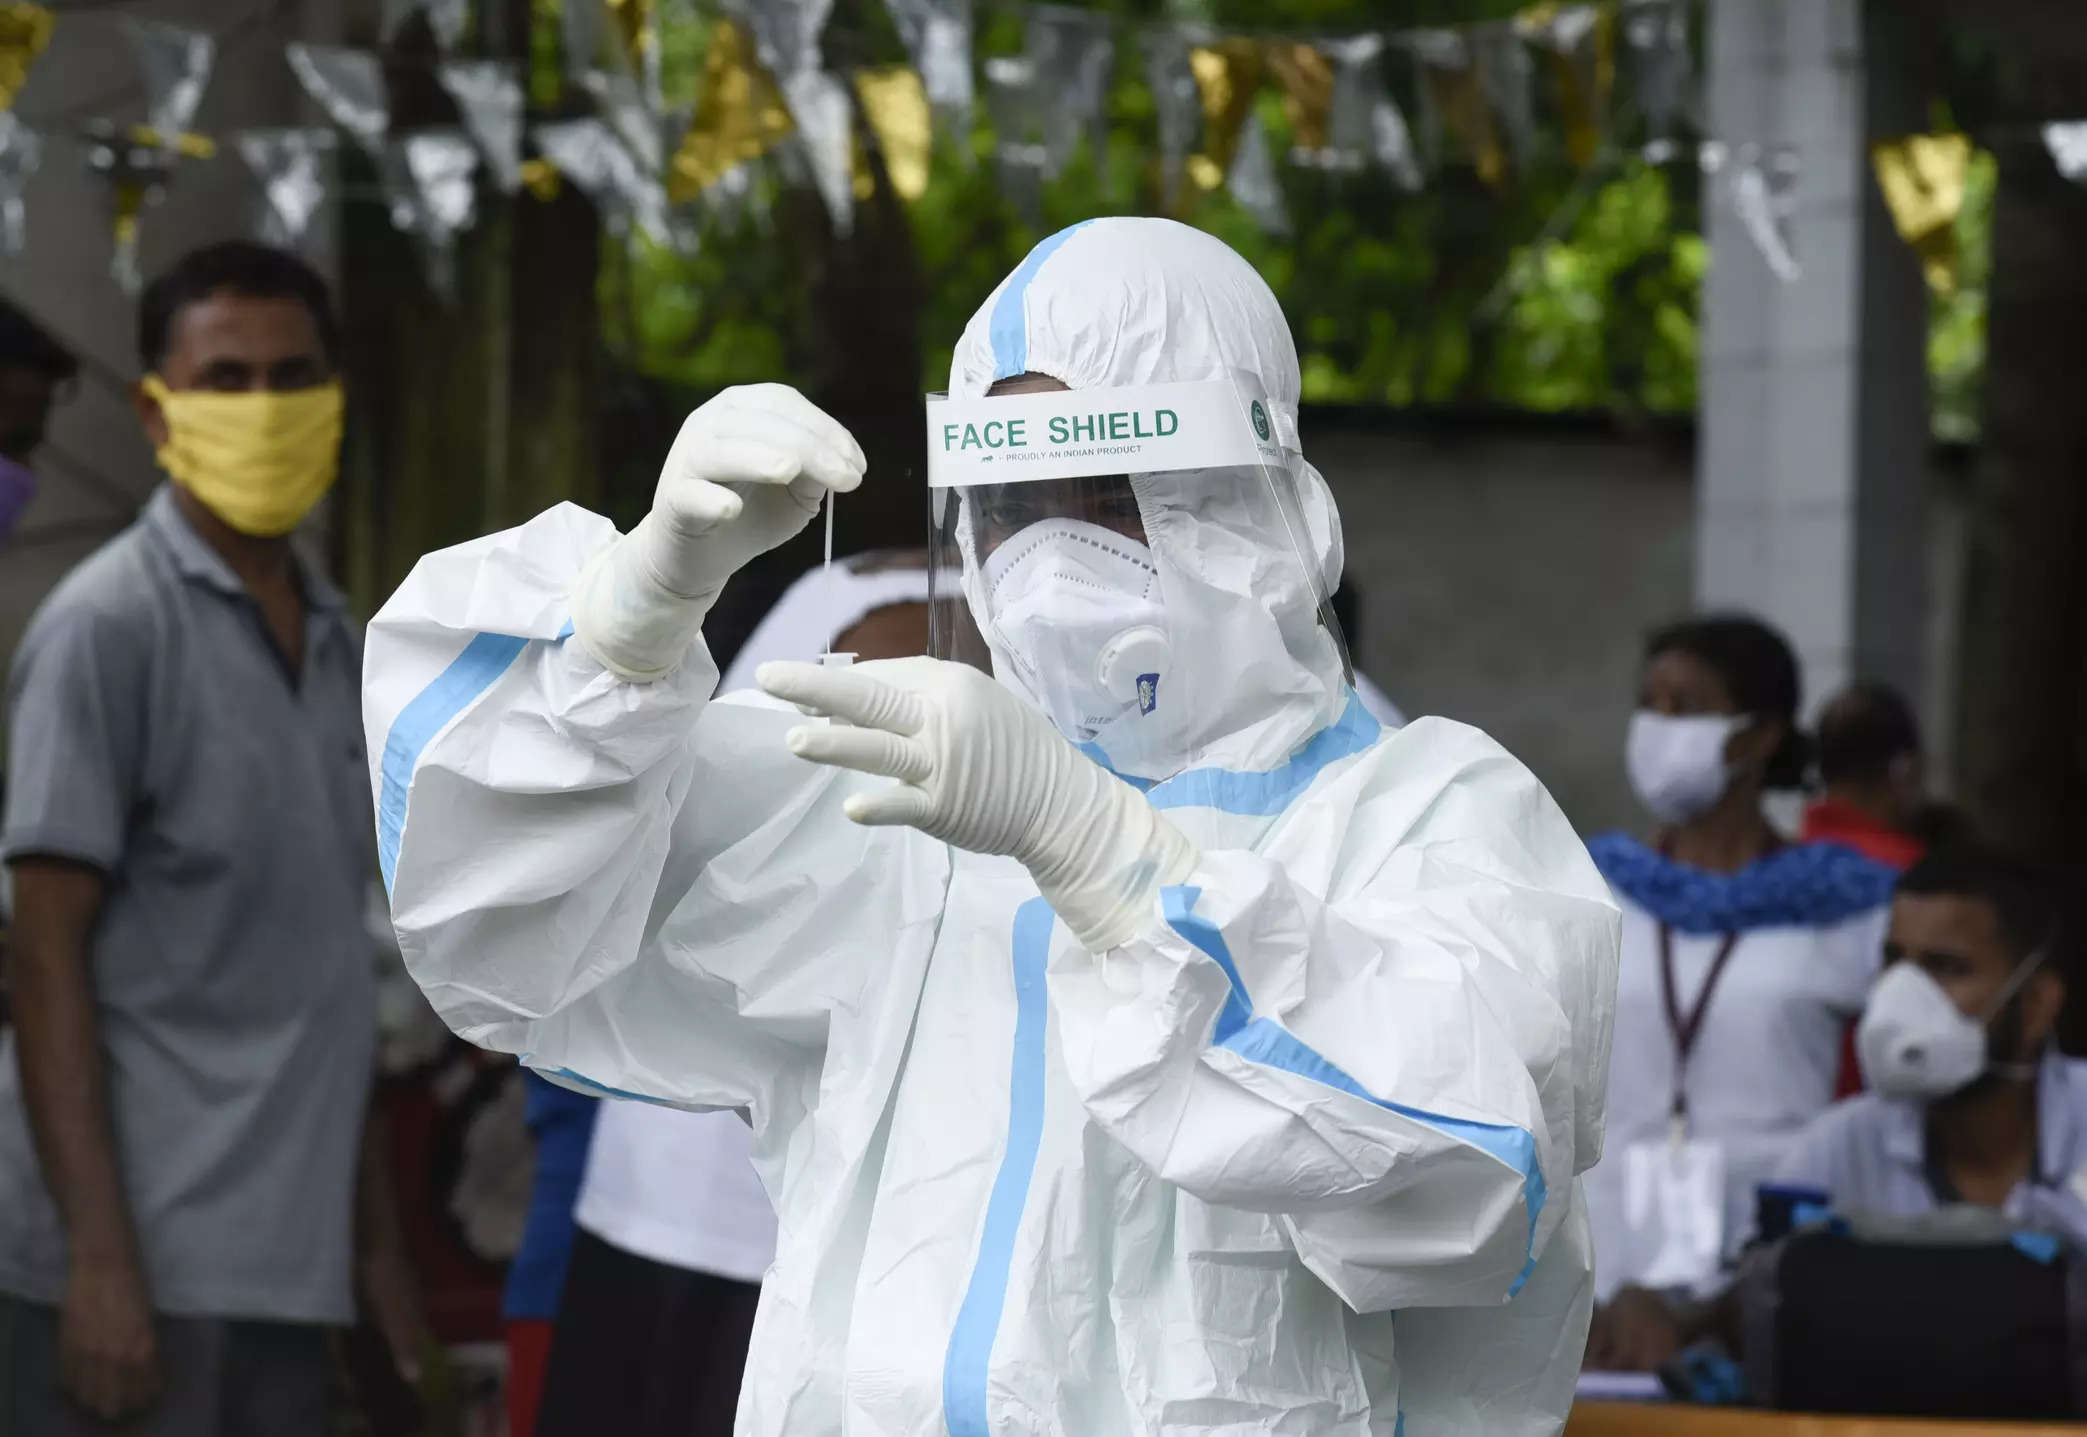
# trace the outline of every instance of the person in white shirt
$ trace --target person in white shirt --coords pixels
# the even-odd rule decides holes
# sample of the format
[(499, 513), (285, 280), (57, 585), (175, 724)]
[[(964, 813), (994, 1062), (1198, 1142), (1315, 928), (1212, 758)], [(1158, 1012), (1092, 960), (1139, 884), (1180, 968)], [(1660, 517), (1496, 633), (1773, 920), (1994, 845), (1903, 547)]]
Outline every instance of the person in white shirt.
[[(1860, 1009), (1878, 958), (1893, 873), (1844, 847), (1785, 843), (1761, 810), (1765, 790), (1798, 786), (1804, 768), (1796, 663), (1781, 636), (1751, 617), (1711, 616), (1680, 622), (1653, 635), (1647, 647), (1639, 708), (1631, 721), (1626, 761), (1633, 789), (1661, 826), (1651, 845), (1620, 833), (1598, 837), (1589, 847), (1623, 909), (1623, 926), (1604, 1156), (1586, 1182), (1596, 1248), (1596, 1292), (1603, 1303), (1629, 1287), (1702, 1292), (1716, 1286), (1749, 1227), (1753, 1189), (1773, 1173), (1795, 1135), (1833, 1099), (1844, 1026)], [(1598, 1315), (1588, 1361), (1603, 1366), (1603, 1323)]]

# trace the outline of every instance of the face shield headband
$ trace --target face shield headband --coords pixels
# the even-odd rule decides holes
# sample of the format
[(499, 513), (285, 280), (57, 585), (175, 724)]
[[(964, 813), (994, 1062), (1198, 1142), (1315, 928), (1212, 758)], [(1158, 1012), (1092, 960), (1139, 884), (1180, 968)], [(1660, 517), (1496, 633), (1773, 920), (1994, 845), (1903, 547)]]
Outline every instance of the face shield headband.
[(1322, 548), (1298, 498), (1298, 475), (1309, 473), (1324, 511), (1317, 527), (1334, 533), (1330, 502), (1296, 450), (1295, 425), (1272, 401), (1220, 380), (1017, 394), (970, 400), (929, 397), (929, 478), (936, 528), (932, 653), (984, 664), (1093, 756), (1132, 777), (1161, 778), (1205, 757), (1219, 738), (1246, 734), (1230, 757), (1291, 741), (1325, 722), (1346, 688), (1345, 652), (1325, 601)]

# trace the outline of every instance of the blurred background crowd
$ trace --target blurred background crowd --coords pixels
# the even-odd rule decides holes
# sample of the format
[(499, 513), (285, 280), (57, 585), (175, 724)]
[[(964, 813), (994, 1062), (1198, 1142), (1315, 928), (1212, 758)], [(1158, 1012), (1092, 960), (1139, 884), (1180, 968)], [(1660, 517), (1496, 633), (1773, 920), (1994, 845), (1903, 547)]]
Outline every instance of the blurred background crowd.
[[(1090, 215), (1164, 212), (1218, 234), (1256, 264), (1284, 303), (1304, 366), (1303, 437), (1346, 522), (1339, 613), (1365, 700), (1385, 721), (1436, 713), (1484, 727), (1536, 771), (1585, 837), (1626, 913), (1605, 1160), (1586, 1180), (1602, 1270), (1577, 1432), (1685, 1431), (1677, 1404), (1967, 1418), (2087, 1419), (2087, 1078), (2077, 986), (2087, 773), (2087, 25), (2065, 0), (1096, 0), (0, 0), (0, 660), (8, 661), (0, 1101), (0, 1431), (65, 1431), (39, 1402), (170, 1432), (725, 1433), (774, 1228), (739, 1118), (584, 1099), (447, 1034), (402, 969), (373, 867), (357, 696), (360, 626), (422, 555), (570, 500), (634, 522), (682, 416), (726, 384), (796, 384), (860, 437), (872, 480), (834, 511), (838, 565), (820, 569), (818, 528), (751, 566), (706, 625), (729, 690), (765, 658), (925, 651), (922, 393), (941, 388), (961, 322), (1039, 237)], [(243, 483), (273, 464), (325, 470), (309, 514), (261, 512)], [(211, 395), (280, 395), (267, 434), (214, 418)]]

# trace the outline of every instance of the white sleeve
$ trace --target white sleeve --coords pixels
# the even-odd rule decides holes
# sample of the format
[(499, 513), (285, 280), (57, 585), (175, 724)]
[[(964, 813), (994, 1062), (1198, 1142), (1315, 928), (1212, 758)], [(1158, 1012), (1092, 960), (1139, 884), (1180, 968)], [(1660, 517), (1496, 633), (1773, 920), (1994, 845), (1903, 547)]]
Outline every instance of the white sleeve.
[[(1429, 751), (1431, 802), (1398, 790), (1357, 808), (1350, 846), (1366, 869), (1327, 900), (1296, 883), (1278, 861), (1248, 851), (1207, 852), (1188, 883), (1164, 890), (1150, 929), (1104, 957), (1063, 963), (1050, 974), (1069, 1068), (1093, 1118), (1161, 1176), (1210, 1202), (1282, 1214), (1301, 1259), (1358, 1311), (1500, 1302), (1519, 1288), (1572, 1204), (1573, 1177), (1597, 1157), (1620, 919), (1583, 848), (1535, 780), (1482, 737), (1460, 729)], [(1395, 823), (1401, 831), (1389, 843), (1369, 826)]]
[[(371, 623), (365, 665), (364, 716), (378, 810), (380, 862), (404, 961), (443, 1019), (469, 1042), (509, 1052), (566, 1084), (693, 1107), (748, 1105), (759, 1082), (817, 1039), (818, 1021), (742, 1021), (756, 960), (774, 968), (789, 960), (721, 939), (715, 951), (659, 939), (662, 930), (699, 916), (698, 887), (734, 846), (787, 809), (797, 824), (840, 802), (829, 772), (788, 756), (780, 735), (798, 716), (734, 704), (707, 704), (717, 673), (700, 639), (675, 673), (649, 686), (618, 681), (571, 638), (565, 596), (589, 555), (616, 537), (607, 520), (564, 504), (520, 528), (427, 556)], [(755, 911), (771, 894), (746, 893)]]
[(1820, 980), (1826, 985), (1828, 1008), (1847, 1016), (1859, 1016), (1882, 962), (1882, 954), (1889, 928), (1890, 908), (1888, 903), (1834, 923), (1821, 934), (1820, 949), (1824, 964)]

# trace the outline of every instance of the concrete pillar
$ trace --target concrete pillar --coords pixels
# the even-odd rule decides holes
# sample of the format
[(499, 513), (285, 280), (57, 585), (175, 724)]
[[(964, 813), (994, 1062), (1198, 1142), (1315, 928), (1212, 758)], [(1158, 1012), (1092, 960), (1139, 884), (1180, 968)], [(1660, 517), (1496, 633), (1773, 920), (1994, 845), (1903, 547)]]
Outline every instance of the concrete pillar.
[(1712, 0), (1708, 10), (1708, 130), (1734, 150), (1745, 142), (1795, 148), (1803, 165), (1790, 232), (1802, 276), (1787, 283), (1772, 273), (1730, 203), (1731, 169), (1705, 180), (1704, 220), (1714, 258), (1702, 299), (1696, 594), (1702, 606), (1755, 611), (1787, 632), (1799, 652), (1809, 705), (1854, 676), (1884, 679), (1917, 699), (1922, 695), (1926, 557), (1922, 517), (1927, 434), (1925, 351), (1928, 306), (1917, 262), (1893, 230), (1870, 171), (1869, 139), (1924, 128), (1915, 97), (1897, 90), (1893, 24), (1879, 0)]

